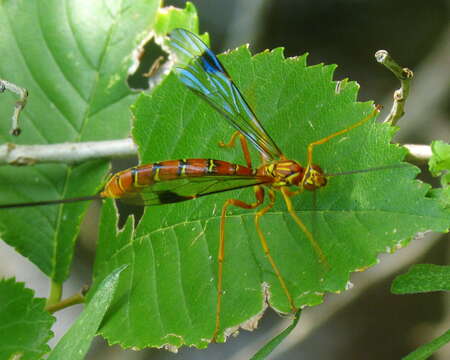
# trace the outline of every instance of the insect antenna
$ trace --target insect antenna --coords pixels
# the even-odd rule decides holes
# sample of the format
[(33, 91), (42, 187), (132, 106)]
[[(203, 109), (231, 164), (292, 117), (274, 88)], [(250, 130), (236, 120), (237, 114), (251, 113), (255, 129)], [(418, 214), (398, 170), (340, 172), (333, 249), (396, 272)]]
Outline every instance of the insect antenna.
[(20, 203), (4, 204), (0, 205), (0, 209), (5, 209), (16, 208), (38, 206), (52, 205), (70, 203), (99, 199), (103, 198), (98, 194), (96, 195), (95, 195), (79, 197), (64, 199), (54, 200), (40, 201), (34, 202)]
[(351, 174), (368, 172), (377, 171), (396, 168), (405, 168), (410, 166), (407, 164), (396, 164), (394, 165), (388, 165), (364, 169), (347, 171), (335, 173), (325, 173), (324, 176), (327, 177), (331, 177)]

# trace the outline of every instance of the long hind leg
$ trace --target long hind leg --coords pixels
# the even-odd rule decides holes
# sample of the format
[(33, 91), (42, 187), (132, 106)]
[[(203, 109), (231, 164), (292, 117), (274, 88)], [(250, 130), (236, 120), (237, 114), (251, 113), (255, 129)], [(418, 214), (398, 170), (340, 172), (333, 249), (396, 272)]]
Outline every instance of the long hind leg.
[(260, 225), (260, 221), (261, 217), (265, 214), (274, 206), (275, 200), (275, 193), (273, 189), (269, 189), (269, 198), (270, 200), (268, 205), (257, 212), (255, 216), (255, 223), (257, 232), (262, 246), (265, 254), (271, 265), (287, 298), (292, 311), (298, 310), (295, 305), (293, 298), (279, 269), (271, 255), (269, 247), (264, 234), (261, 229)]
[(237, 199), (228, 199), (223, 206), (222, 209), (220, 221), (219, 241), (218, 260), (218, 272), (217, 295), (216, 314), (216, 318), (215, 327), (213, 335), (213, 341), (216, 338), (220, 329), (220, 320), (221, 304), (223, 292), (223, 265), (225, 254), (225, 226), (226, 212), (228, 207), (232, 205), (238, 207), (246, 209), (253, 209), (259, 206), (263, 203), (264, 199), (264, 189), (260, 186), (254, 186), (256, 201), (250, 204)]

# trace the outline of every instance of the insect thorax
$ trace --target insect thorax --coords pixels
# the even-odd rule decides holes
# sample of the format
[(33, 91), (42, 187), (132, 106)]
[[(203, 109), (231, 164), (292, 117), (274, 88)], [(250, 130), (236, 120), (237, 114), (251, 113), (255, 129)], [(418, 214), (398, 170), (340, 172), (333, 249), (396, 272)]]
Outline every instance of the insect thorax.
[(304, 176), (304, 168), (298, 163), (292, 160), (281, 160), (275, 162), (263, 165), (259, 170), (260, 174), (264, 176), (268, 176), (274, 179), (272, 186), (279, 187), (292, 185), (299, 186)]

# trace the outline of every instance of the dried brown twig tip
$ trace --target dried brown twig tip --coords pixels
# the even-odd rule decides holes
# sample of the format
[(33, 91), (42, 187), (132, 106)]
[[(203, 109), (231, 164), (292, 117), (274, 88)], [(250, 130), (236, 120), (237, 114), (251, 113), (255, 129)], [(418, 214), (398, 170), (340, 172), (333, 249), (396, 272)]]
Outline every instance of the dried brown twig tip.
[(0, 79), (0, 94), (6, 90), (10, 91), (19, 95), (20, 99), (16, 102), (12, 118), (12, 122), (10, 133), (15, 136), (20, 135), (21, 131), (19, 124), (19, 116), (26, 104), (28, 96), (28, 91), (25, 89), (5, 80)]
[(380, 50), (375, 53), (375, 57), (378, 62), (383, 65), (393, 73), (400, 81), (401, 87), (394, 92), (393, 100), (393, 104), (389, 115), (385, 118), (384, 122), (389, 122), (394, 126), (398, 121), (405, 113), (404, 109), (406, 100), (409, 94), (410, 82), (413, 77), (413, 71), (408, 68), (400, 66), (389, 54), (386, 50)]

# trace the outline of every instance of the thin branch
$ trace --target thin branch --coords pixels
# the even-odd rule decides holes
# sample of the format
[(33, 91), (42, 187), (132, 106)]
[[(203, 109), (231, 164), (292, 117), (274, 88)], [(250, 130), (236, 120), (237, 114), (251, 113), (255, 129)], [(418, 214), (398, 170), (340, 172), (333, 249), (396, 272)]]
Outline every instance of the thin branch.
[(45, 310), (51, 313), (58, 311), (71, 306), (85, 302), (85, 296), (89, 288), (87, 287), (83, 287), (80, 292), (75, 294), (72, 296), (60, 301), (56, 303), (50, 304), (45, 307)]
[(407, 144), (409, 145), (403, 145), (408, 149), (409, 153), (407, 157), (407, 160), (411, 162), (419, 165), (425, 163), (429, 161), (432, 155), (431, 147), (426, 145)]
[(15, 104), (14, 112), (12, 117), (10, 133), (15, 136), (20, 135), (21, 131), (19, 124), (19, 116), (26, 104), (28, 95), (28, 91), (24, 88), (22, 88), (12, 83), (5, 80), (0, 79), (0, 94), (6, 90), (10, 91), (17, 94), (20, 98)]
[[(19, 145), (7, 143), (0, 146), (0, 165), (14, 165), (18, 166), (29, 165), (33, 165), (39, 163), (78, 163), (89, 160), (104, 158), (116, 158), (133, 156), (137, 155), (137, 147), (129, 137), (128, 139), (104, 141), (92, 142), (68, 143), (44, 145)], [(408, 144), (404, 146), (409, 150), (411, 161), (421, 163), (427, 160), (431, 157), (431, 146)]]
[(50, 282), (50, 293), (48, 299), (47, 297), (46, 307), (52, 306), (53, 305), (57, 303), (61, 300), (62, 292), (63, 288), (62, 287), (62, 283), (58, 283), (52, 280)]
[(116, 140), (92, 142), (67, 143), (44, 145), (19, 145), (8, 143), (0, 146), (0, 165), (15, 165), (19, 166), (26, 165), (32, 165), (38, 163), (78, 163), (89, 160), (104, 158), (114, 158), (132, 156), (137, 154), (137, 147), (130, 138), (129, 139)]
[(410, 86), (410, 82), (413, 76), (413, 72), (409, 69), (405, 67), (401, 67), (389, 54), (386, 50), (380, 50), (375, 53), (375, 57), (377, 61), (383, 65), (393, 73), (400, 81), (401, 87), (394, 92), (393, 100), (393, 104), (389, 115), (385, 118), (384, 122), (389, 122), (394, 126), (398, 121), (405, 113), (404, 109), (406, 100), (409, 94)]
[[(433, 46), (431, 50), (414, 70), (414, 89), (410, 94), (408, 98), (408, 120), (403, 123), (400, 131), (396, 133), (395, 140), (398, 143), (404, 143), (408, 141), (407, 139), (420, 133), (421, 138), (427, 143), (438, 138), (444, 140), (448, 140), (448, 135), (450, 132), (450, 125), (447, 114), (450, 77), (450, 23), (449, 23)], [(385, 100), (382, 103), (386, 104), (390, 102)]]

